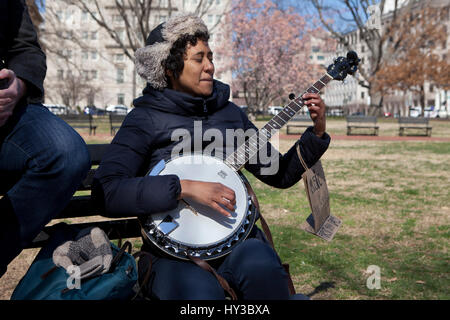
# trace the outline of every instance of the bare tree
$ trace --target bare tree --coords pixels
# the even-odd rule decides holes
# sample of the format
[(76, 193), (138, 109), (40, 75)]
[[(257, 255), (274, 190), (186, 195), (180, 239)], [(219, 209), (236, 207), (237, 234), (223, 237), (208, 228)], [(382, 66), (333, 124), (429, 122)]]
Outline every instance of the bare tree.
[[(382, 65), (396, 58), (399, 52), (403, 47), (403, 42), (409, 32), (407, 28), (401, 30), (397, 29), (399, 17), (399, 13), (411, 12), (419, 2), (415, 0), (405, 1), (395, 0), (388, 16), (380, 16), (380, 25), (373, 28), (366, 23), (376, 15), (382, 14), (385, 10), (386, 0), (377, 1), (371, 0), (340, 0), (334, 1), (333, 6), (327, 5), (325, 0), (309, 0), (312, 4), (322, 24), (342, 46), (347, 50), (354, 50), (355, 41), (349, 41), (353, 37), (359, 37), (359, 40), (367, 51), (364, 55), (367, 60), (361, 66), (359, 73), (361, 76), (359, 84), (368, 89), (371, 100), (371, 113), (375, 114), (380, 113), (383, 101), (383, 92), (379, 87), (374, 85)], [(342, 23), (334, 23), (337, 21), (343, 22), (353, 30), (353, 33), (342, 29)], [(379, 8), (374, 11), (368, 8)], [(395, 42), (393, 42), (393, 35), (395, 35)]]
[(55, 91), (64, 105), (68, 107), (68, 111), (75, 112), (80, 105), (80, 101), (86, 97), (94, 88), (90, 86), (87, 80), (85, 75), (78, 73), (68, 73), (63, 80), (59, 82), (55, 89)]
[[(385, 51), (395, 51), (395, 59), (382, 62), (374, 82), (375, 88), (381, 92), (392, 93), (393, 90), (399, 90), (405, 92), (412, 92), (419, 96), (423, 115), (423, 110), (426, 106), (425, 95), (425, 82), (446, 90), (450, 85), (450, 64), (441, 56), (437, 53), (441, 50), (445, 53), (447, 34), (446, 29), (442, 22), (448, 18), (449, 5), (442, 7), (434, 7), (430, 6), (425, 3), (418, 6), (412, 11), (408, 12), (400, 12), (395, 27), (396, 32), (389, 35), (388, 43), (392, 44)], [(401, 37), (401, 42), (397, 39)]]

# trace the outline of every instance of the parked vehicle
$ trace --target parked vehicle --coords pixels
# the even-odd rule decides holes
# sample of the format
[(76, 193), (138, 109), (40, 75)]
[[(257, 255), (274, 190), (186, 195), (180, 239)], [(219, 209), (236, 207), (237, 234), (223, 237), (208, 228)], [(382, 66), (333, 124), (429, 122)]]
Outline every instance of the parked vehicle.
[(84, 108), (84, 112), (85, 114), (96, 115), (102, 115), (106, 114), (106, 111), (104, 109), (100, 109), (98, 108), (94, 105), (89, 105)]
[(409, 110), (409, 116), (412, 117), (419, 117), (421, 114), (421, 108), (419, 107), (410, 107)]
[(107, 112), (112, 113), (118, 114), (125, 115), (131, 111), (131, 109), (129, 109), (124, 105), (109, 105), (106, 109)]
[(329, 111), (329, 114), (332, 116), (344, 116), (344, 113), (342, 109), (333, 109)]
[(48, 109), (53, 113), (53, 114), (58, 115), (66, 114), (67, 112), (67, 107), (63, 105), (56, 105), (42, 104)]
[(439, 118), (443, 118), (445, 119), (450, 116), (450, 113), (445, 110), (439, 110), (438, 113), (437, 117)]
[(283, 110), (283, 107), (279, 106), (270, 106), (268, 110), (268, 113), (271, 115), (276, 115), (281, 111)]
[(248, 106), (246, 105), (243, 105), (239, 106), (244, 113), (248, 114)]
[(434, 118), (438, 117), (438, 111), (436, 111), (434, 107), (429, 107), (431, 108), (425, 108), (424, 111), (424, 117), (430, 118)]

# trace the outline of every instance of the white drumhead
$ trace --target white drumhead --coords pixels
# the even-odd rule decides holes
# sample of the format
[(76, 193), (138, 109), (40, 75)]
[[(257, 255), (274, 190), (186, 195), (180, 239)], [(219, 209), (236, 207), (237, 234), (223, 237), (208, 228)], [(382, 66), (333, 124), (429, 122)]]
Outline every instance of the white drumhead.
[(172, 160), (167, 163), (165, 169), (158, 175), (176, 174), (182, 181), (183, 179), (210, 182), (218, 182), (228, 187), (234, 191), (236, 195), (236, 203), (235, 210), (230, 218), (224, 216), (211, 208), (199, 204), (190, 199), (184, 199), (200, 213), (197, 215), (185, 205), (183, 201), (179, 201), (178, 207), (174, 210), (150, 215), (157, 226), (169, 215), (180, 225), (168, 235), (169, 238), (179, 243), (193, 247), (198, 247), (211, 246), (218, 242), (224, 241), (235, 231), (239, 228), (247, 213), (248, 207), (247, 191), (238, 173), (218, 159), (209, 156), (197, 155), (193, 155), (183, 156)]

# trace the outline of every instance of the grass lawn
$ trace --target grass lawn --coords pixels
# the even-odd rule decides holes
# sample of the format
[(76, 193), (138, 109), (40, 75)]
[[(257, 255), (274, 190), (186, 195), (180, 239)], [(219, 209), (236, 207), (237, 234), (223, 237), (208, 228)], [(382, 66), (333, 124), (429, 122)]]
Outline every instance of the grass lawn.
[[(354, 141), (333, 141), (329, 149), (322, 159), (330, 195), (331, 213), (344, 221), (332, 242), (327, 242), (299, 229), (310, 212), (302, 180), (289, 190), (278, 190), (264, 185), (248, 174), (259, 200), (263, 214), (269, 222), (277, 249), (283, 261), (289, 263), (297, 291), (311, 295), (315, 299), (450, 299), (449, 261), (450, 209), (450, 143)], [(369, 276), (366, 272), (370, 265), (378, 266), (381, 271), (381, 289), (368, 290), (366, 283)], [(293, 141), (280, 141), (280, 150), (287, 150)]]
[[(309, 295), (314, 299), (450, 299), (450, 257), (448, 253), (450, 234), (450, 142), (418, 141), (371, 141), (333, 140), (322, 161), (330, 194), (331, 213), (343, 220), (342, 225), (332, 242), (327, 242), (300, 229), (310, 212), (302, 180), (288, 190), (274, 189), (263, 184), (247, 173), (249, 179), (258, 197), (263, 215), (269, 223), (277, 250), (283, 261), (290, 264), (291, 272), (297, 291)], [(7, 299), (37, 253), (36, 249), (24, 251), (11, 265), (7, 273), (0, 281), (0, 299)], [(97, 129), (97, 136), (82, 135), (88, 143), (107, 143), (112, 140), (106, 122)], [(366, 271), (370, 265), (379, 266), (381, 273), (380, 289), (368, 289), (366, 283), (370, 275)], [(450, 121), (432, 121), (433, 137), (450, 137)], [(398, 126), (393, 119), (380, 119), (380, 135), (398, 136)], [(328, 131), (333, 135), (345, 135), (345, 120), (330, 119), (327, 125)], [(279, 140), (279, 151), (286, 152), (295, 140)], [(140, 247), (140, 239), (133, 242), (136, 250)]]

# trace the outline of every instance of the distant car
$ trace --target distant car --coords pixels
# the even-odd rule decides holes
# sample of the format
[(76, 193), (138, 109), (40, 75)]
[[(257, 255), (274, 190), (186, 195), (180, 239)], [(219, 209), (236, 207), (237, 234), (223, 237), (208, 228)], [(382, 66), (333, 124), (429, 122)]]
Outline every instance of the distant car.
[(435, 107), (431, 107), (429, 108), (425, 108), (424, 111), (424, 117), (430, 118), (434, 118), (438, 117), (438, 111), (433, 108)]
[(333, 116), (343, 116), (344, 114), (343, 110), (339, 109), (334, 109), (330, 110), (330, 115)]
[(438, 113), (437, 117), (440, 118), (446, 118), (450, 115), (449, 114), (446, 110), (439, 110)]
[(84, 112), (85, 114), (96, 115), (104, 115), (106, 113), (105, 110), (97, 108), (95, 105), (89, 105), (84, 108)]
[(390, 112), (384, 112), (384, 117), (392, 117), (392, 113)]
[(106, 109), (107, 112), (112, 113), (123, 115), (126, 115), (130, 110), (124, 105), (109, 105)]
[(53, 113), (53, 114), (58, 115), (66, 114), (67, 112), (67, 107), (63, 105), (55, 105), (43, 104), (47, 109)]
[(272, 115), (276, 115), (281, 111), (283, 110), (283, 107), (279, 106), (270, 106), (268, 110), (268, 113)]
[(421, 114), (421, 108), (419, 107), (410, 107), (409, 110), (409, 116), (412, 117), (419, 117)]

